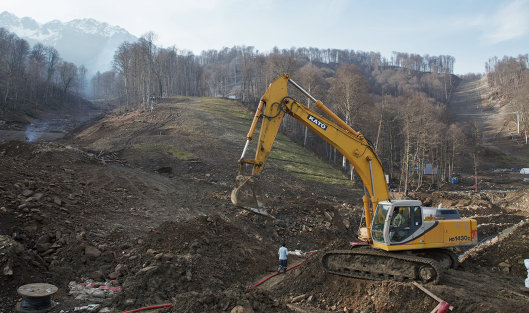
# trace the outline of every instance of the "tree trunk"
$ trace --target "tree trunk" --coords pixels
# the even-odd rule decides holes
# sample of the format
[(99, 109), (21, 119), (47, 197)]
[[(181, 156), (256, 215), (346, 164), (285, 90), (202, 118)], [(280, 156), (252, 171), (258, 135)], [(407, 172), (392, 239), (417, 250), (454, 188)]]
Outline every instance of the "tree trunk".
[(477, 170), (478, 162), (477, 155), (475, 152), (473, 155), (474, 170), (475, 182), (475, 192), (478, 192), (478, 179)]

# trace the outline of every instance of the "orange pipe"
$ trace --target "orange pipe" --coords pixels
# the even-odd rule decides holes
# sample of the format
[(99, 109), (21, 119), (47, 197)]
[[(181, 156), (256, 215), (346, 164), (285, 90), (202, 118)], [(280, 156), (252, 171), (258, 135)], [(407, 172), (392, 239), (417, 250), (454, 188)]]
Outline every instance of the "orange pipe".
[[(273, 274), (259, 282), (253, 285), (255, 287), (256, 287), (265, 282), (271, 278), (278, 275), (280, 273), (275, 273)], [(287, 268), (287, 272), (288, 271), (292, 269), (301, 265), (303, 263), (299, 263), (299, 264), (293, 266), (289, 268)]]

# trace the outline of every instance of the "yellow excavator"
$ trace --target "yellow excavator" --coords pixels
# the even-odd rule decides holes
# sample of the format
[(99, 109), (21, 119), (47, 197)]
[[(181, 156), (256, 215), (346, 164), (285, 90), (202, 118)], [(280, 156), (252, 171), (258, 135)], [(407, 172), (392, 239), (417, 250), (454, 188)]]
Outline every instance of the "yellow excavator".
[[(260, 101), (248, 133), (246, 142), (239, 163), (239, 172), (236, 179), (236, 185), (231, 194), (231, 200), (234, 205), (262, 215), (270, 216), (265, 207), (257, 184), (258, 178), (264, 167), (284, 116), (288, 114), (333, 146), (351, 163), (363, 182), (366, 192), (363, 198), (365, 221), (365, 227), (360, 228), (358, 236), (362, 243), (354, 245), (351, 249), (328, 251), (322, 257), (323, 268), (328, 272), (339, 275), (357, 278), (375, 280), (419, 281), (425, 283), (438, 283), (443, 269), (458, 265), (457, 256), (448, 248), (459, 246), (477, 244), (477, 223), (475, 219), (461, 218), (457, 209), (424, 207), (419, 200), (390, 200), (388, 186), (381, 162), (374, 149), (362, 134), (354, 130), (323, 104), (308, 93), (287, 74), (283, 74), (272, 82)], [(289, 83), (311, 100), (327, 117), (288, 96), (287, 87)], [(262, 119), (259, 137), (254, 158), (245, 158), (248, 148), (260, 119)], [(252, 170), (250, 175), (243, 175), (243, 169), (250, 166)]]

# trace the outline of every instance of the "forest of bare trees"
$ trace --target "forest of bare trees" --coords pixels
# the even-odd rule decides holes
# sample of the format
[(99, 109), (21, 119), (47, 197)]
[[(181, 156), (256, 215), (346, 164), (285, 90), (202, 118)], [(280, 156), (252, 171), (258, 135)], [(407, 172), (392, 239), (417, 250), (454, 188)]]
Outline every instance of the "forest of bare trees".
[[(450, 180), (457, 166), (464, 135), (450, 120), (444, 109), (459, 79), (452, 73), (455, 60), (452, 56), (424, 56), (395, 52), (389, 60), (374, 52), (309, 48), (273, 49), (265, 54), (250, 47), (236, 47), (204, 51), (199, 55), (172, 47), (160, 48), (155, 45), (156, 34), (148, 33), (136, 42), (124, 42), (115, 52), (112, 70), (96, 74), (90, 81), (90, 95), (95, 99), (110, 99), (117, 104), (120, 112), (155, 110), (151, 99), (177, 95), (188, 96), (225, 97), (238, 99), (252, 111), (270, 82), (282, 73), (288, 73), (315, 97), (321, 100), (354, 128), (361, 131), (372, 143), (381, 157), (387, 173), (391, 175), (392, 187), (406, 191), (428, 184), (438, 184)], [(56, 50), (38, 44), (31, 48), (26, 42), (2, 30), (0, 37), (0, 86), (2, 93), (2, 108), (24, 101), (39, 103), (53, 97), (62, 97), (82, 89), (86, 69), (60, 59)], [(280, 130), (329, 162), (341, 168), (354, 180), (354, 171), (335, 149), (292, 119), (286, 118)], [(435, 175), (424, 175), (427, 164), (437, 170)], [(294, 92), (293, 97), (310, 106), (309, 100)]]
[[(372, 141), (396, 184), (392, 186), (407, 192), (409, 187), (419, 188), (424, 184), (436, 184), (449, 181), (453, 174), (459, 157), (464, 135), (447, 117), (444, 107), (459, 79), (452, 74), (455, 60), (452, 56), (431, 56), (394, 52), (390, 59), (383, 58), (379, 53), (347, 50), (307, 48), (274, 49), (265, 53), (256, 50), (252, 47), (236, 47), (204, 51), (199, 55), (174, 48), (158, 48), (153, 43), (156, 35), (149, 33), (134, 43), (123, 43), (114, 54), (114, 70), (97, 74), (91, 81), (93, 96), (97, 98), (114, 98), (120, 103), (121, 110), (150, 109), (150, 97), (165, 97), (175, 95), (235, 98), (253, 110), (271, 80), (284, 73), (288, 73), (313, 95), (323, 101), (350, 125), (359, 130)], [(339, 166), (354, 180), (354, 170), (336, 150), (292, 119), (285, 119), (281, 131), (330, 162)], [(437, 174), (425, 176), (424, 169), (428, 164), (437, 169)], [(310, 106), (310, 101), (295, 93), (298, 100)]]
[(497, 95), (501, 95), (500, 101), (516, 114), (517, 118), (517, 134), (523, 137), (526, 145), (529, 141), (529, 54), (517, 56), (517, 58), (504, 56), (502, 59), (495, 57), (491, 58), (486, 64), (486, 72), (489, 85)]
[(81, 93), (86, 76), (86, 68), (74, 64), (61, 59), (56, 49), (37, 44), (32, 47), (24, 40), (0, 27), (0, 113), (5, 115), (8, 110), (16, 110), (19, 105), (26, 105), (30, 104), (36, 107), (40, 105), (60, 105), (75, 102), (79, 99), (73, 95)]

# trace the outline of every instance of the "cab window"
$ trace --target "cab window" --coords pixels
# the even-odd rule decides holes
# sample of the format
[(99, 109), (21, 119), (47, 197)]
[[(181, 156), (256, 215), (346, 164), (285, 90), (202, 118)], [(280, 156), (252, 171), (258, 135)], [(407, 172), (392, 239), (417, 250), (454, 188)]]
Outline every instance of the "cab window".
[(419, 206), (413, 208), (414, 212), (413, 216), (414, 216), (413, 222), (413, 226), (416, 227), (418, 227), (422, 225), (422, 218), (421, 207), (417, 207)]
[(385, 220), (388, 212), (391, 206), (389, 205), (385, 205), (379, 204), (377, 207), (373, 220), (372, 229), (372, 236), (373, 240), (380, 242), (384, 242), (384, 238), (383, 233)]
[(410, 227), (411, 219), (410, 210), (411, 208), (407, 206), (401, 207), (395, 207), (393, 212), (390, 230), (390, 234), (389, 232), (391, 242), (394, 243), (401, 242), (407, 239), (410, 234)]

